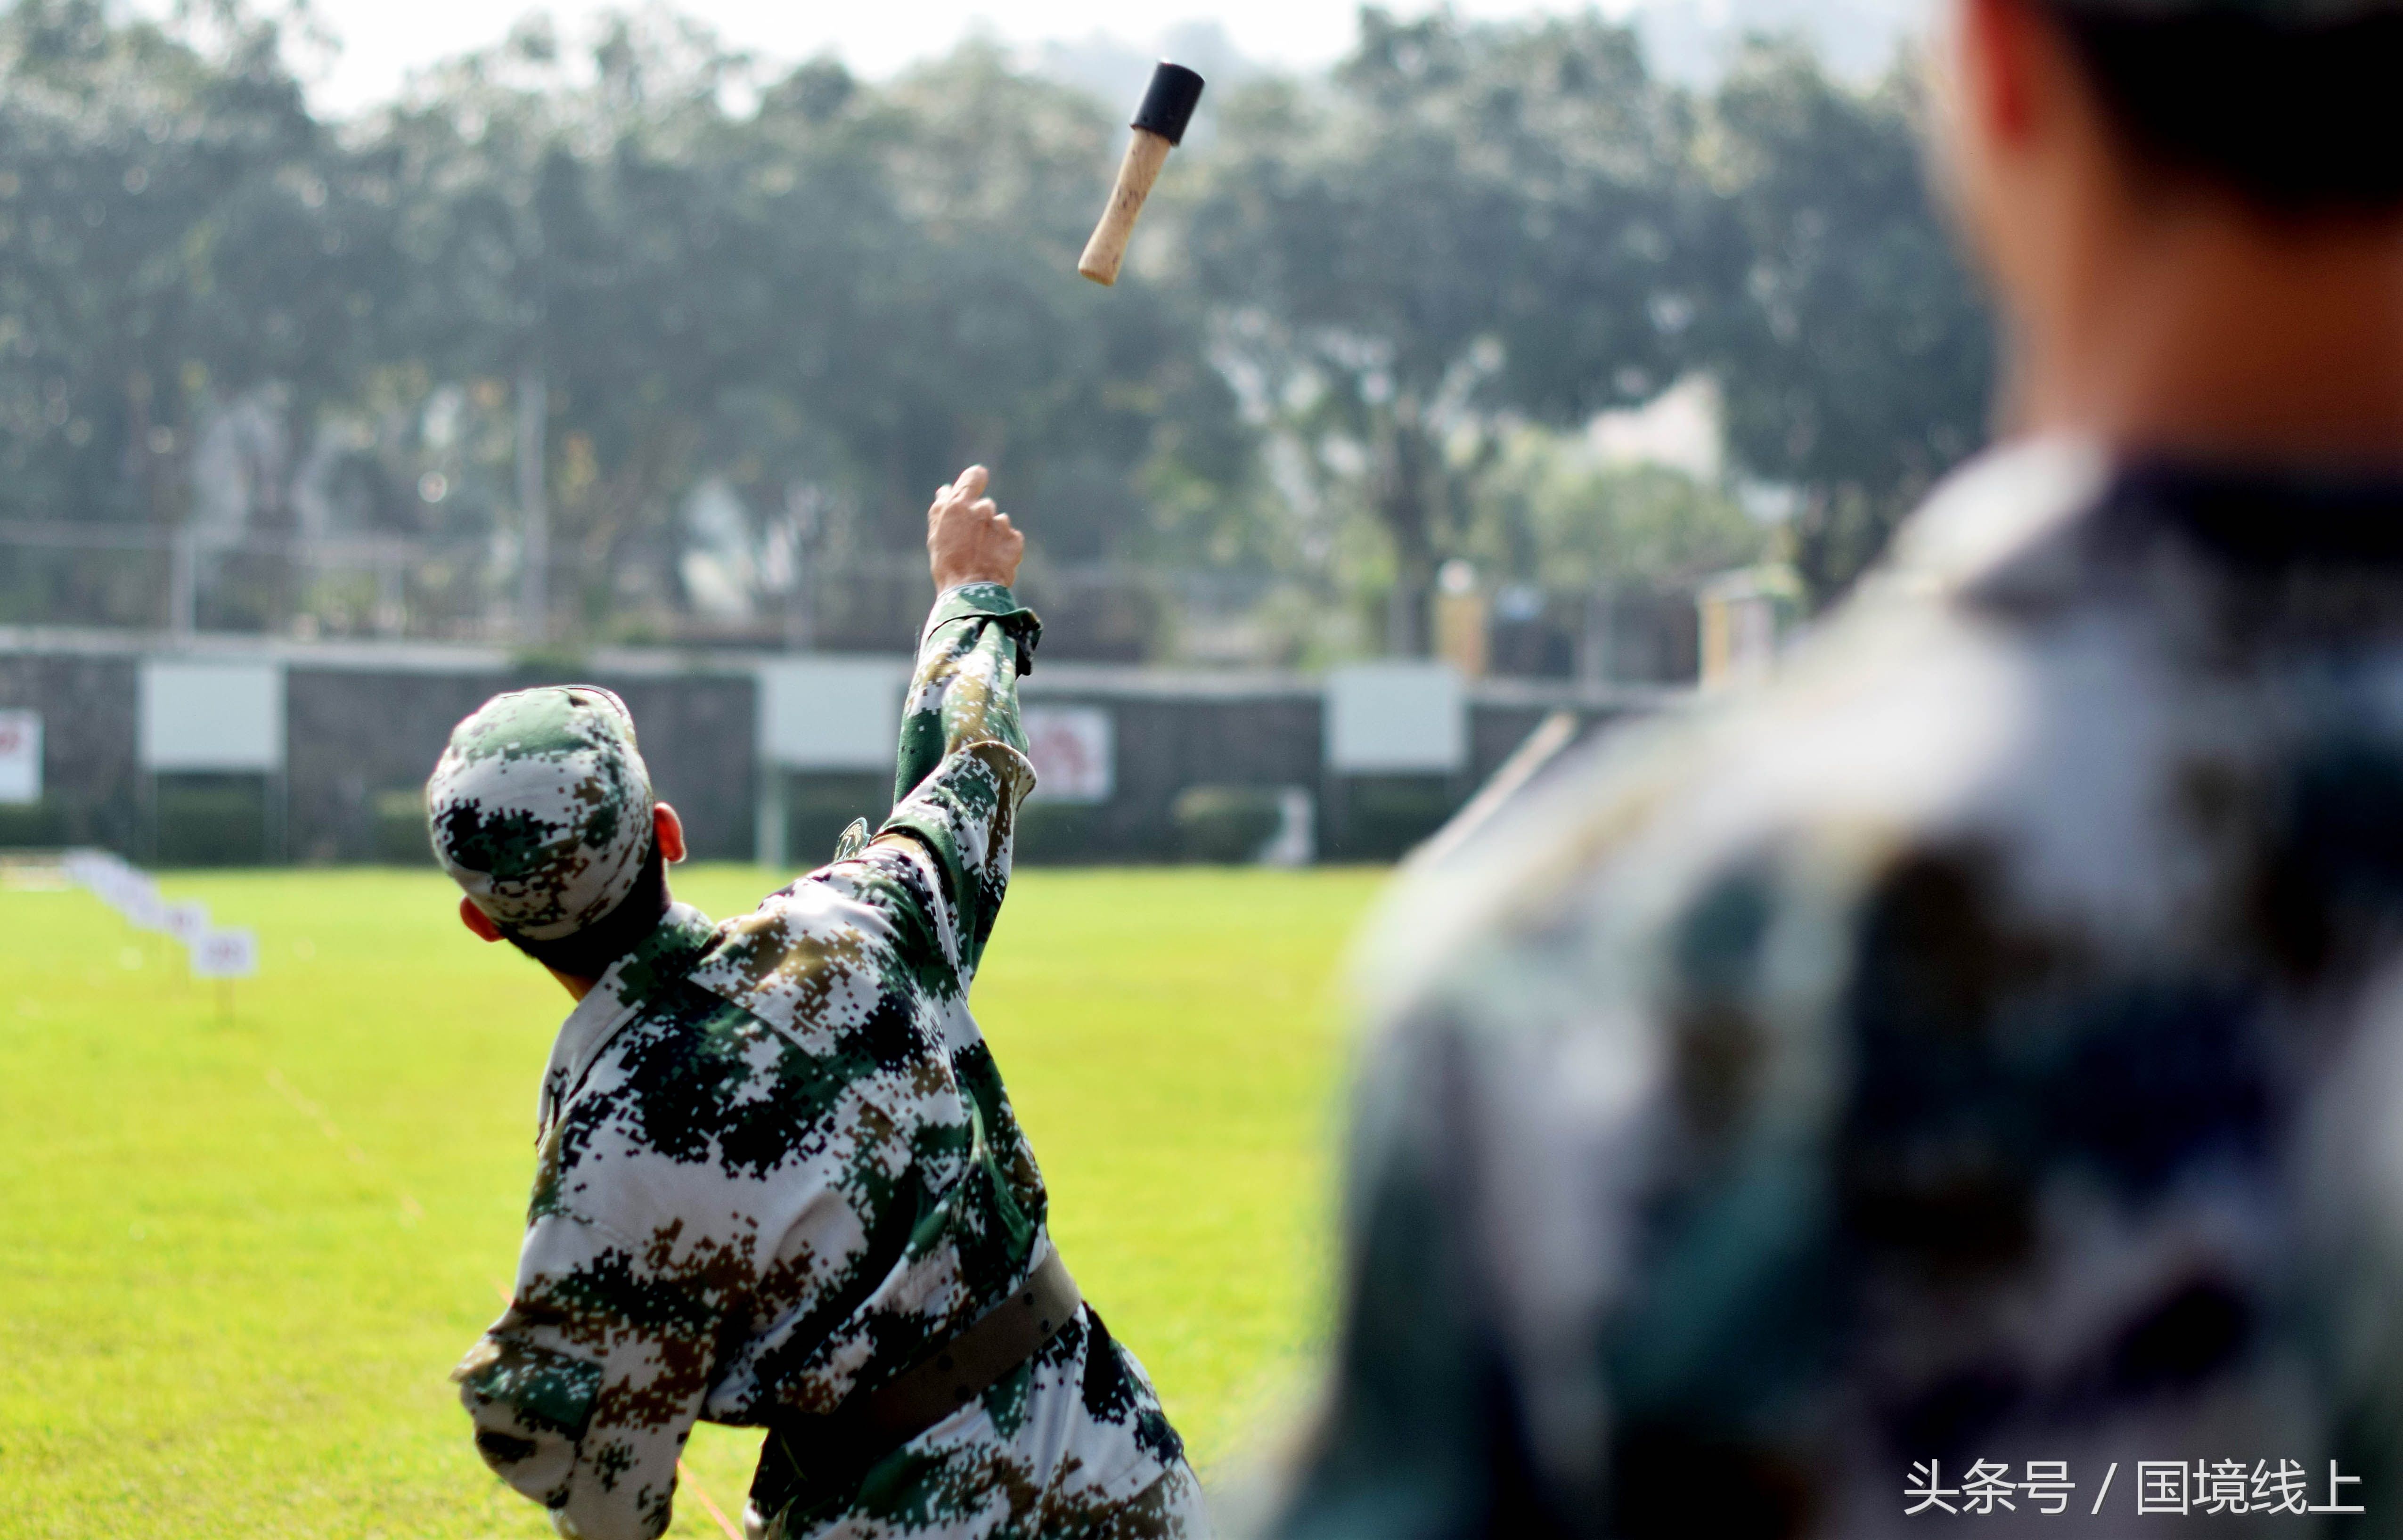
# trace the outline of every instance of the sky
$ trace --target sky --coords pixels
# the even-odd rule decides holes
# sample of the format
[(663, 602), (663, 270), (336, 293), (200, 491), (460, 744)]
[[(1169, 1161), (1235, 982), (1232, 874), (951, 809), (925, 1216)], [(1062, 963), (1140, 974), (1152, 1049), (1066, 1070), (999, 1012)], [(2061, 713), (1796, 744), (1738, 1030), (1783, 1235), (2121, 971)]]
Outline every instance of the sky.
[[(1339, 58), (1354, 34), (1356, 0), (1214, 0), (1181, 14), (1172, 7), (1132, 7), (1104, 0), (677, 0), (675, 8), (712, 26), (726, 42), (778, 61), (799, 61), (830, 51), (858, 74), (883, 77), (978, 33), (1021, 48), (1104, 37), (1132, 46), (1154, 45), (1179, 21), (1214, 21), (1242, 55), (1271, 65), (1308, 70)], [(498, 41), (520, 17), (540, 7), (556, 17), (563, 37), (577, 36), (591, 17), (613, 7), (607, 0), (552, 0), (549, 5), (496, 0), (311, 0), (310, 10), (342, 44), (339, 58), (312, 87), (316, 105), (341, 114), (393, 95), (409, 69)], [(1463, 15), (1508, 14), (1535, 8), (1507, 0), (1472, 0), (1456, 7)]]
[[(1199, 0), (1194, 5), (1132, 7), (1117, 0), (675, 0), (675, 7), (713, 27), (728, 45), (756, 51), (770, 62), (794, 62), (830, 51), (858, 74), (882, 78), (978, 34), (1035, 53), (1046, 46), (1109, 44), (1156, 52), (1167, 38), (1194, 35), (1194, 23), (1215, 26), (1236, 53), (1255, 63), (1289, 70), (1315, 70), (1340, 56), (1354, 36), (1358, 0)], [(525, 14), (545, 8), (557, 20), (563, 38), (575, 39), (604, 9), (633, 7), (625, 0), (308, 0), (310, 13), (341, 44), (339, 52), (308, 67), (313, 103), (322, 111), (345, 116), (394, 96), (410, 70), (496, 42)], [(1863, 68), (1851, 55), (1882, 62), (1895, 31), (1921, 0), (1607, 0), (1597, 7), (1618, 18), (1640, 13), (1648, 43), (1674, 74), (1706, 70), (1715, 40), (1747, 25), (1803, 26), (1822, 35), (1838, 67)], [(1474, 20), (1585, 8), (1553, 0), (1454, 0), (1454, 11)], [(1408, 16), (1430, 8), (1408, 0), (1388, 0), (1388, 8)]]

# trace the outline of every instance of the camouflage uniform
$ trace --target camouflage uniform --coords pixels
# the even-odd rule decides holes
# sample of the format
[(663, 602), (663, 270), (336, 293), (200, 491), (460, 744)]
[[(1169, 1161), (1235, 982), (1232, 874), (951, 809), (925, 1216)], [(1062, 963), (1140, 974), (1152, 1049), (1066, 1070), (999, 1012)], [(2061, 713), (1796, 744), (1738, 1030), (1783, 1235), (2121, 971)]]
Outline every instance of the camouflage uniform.
[[(1371, 933), (1368, 1047), (1351, 1155), (1341, 1324), (1327, 1412), (1274, 1524), (1281, 1536), (1878, 1534), (1964, 1526), (1981, 1535), (2066, 1525), (2139, 1531), (2137, 1462), (2243, 1467), (2214, 1525), (2309, 1534), (2328, 1522), (2281, 1502), (2281, 1461), (2306, 1472), (2308, 1505), (2362, 1506), (2361, 1530), (2403, 1526), (2403, 486), (2113, 465), (2077, 443), (2002, 450), (1960, 474), (1907, 529), (1892, 563), (1758, 695), (1604, 743), (1531, 790), (1471, 852), (1405, 884)], [(2056, 1462), (2075, 1491), (2061, 1519), (2029, 1486), (2028, 1462)], [(2005, 1501), (1978, 1514), (1961, 1490), (1974, 1467), (2000, 1473)], [(1956, 1519), (1905, 1497), (1928, 1461)]]
[(1142, 1367), (1089, 1310), (979, 1397), (896, 1450), (822, 1442), (790, 1429), (893, 1378), (1011, 1294), (1047, 1255), (1045, 1186), (965, 999), (1007, 884), (1013, 813), (1033, 783), (1014, 698), (1040, 629), (1003, 587), (978, 583), (943, 594), (927, 624), (903, 723), (896, 806), (874, 842), (849, 836), (838, 859), (722, 925), (680, 904), (570, 1014), (542, 1083), (538, 1174), (512, 1305), (460, 1366), (482, 1454), (515, 1489), (548, 1505), (561, 1533), (598, 1540), (656, 1536), (668, 1525), (677, 1456), (696, 1419), (771, 1428), (747, 1520), (753, 1533), (783, 1536), (1143, 1536), (1199, 1533), (1199, 1492)]

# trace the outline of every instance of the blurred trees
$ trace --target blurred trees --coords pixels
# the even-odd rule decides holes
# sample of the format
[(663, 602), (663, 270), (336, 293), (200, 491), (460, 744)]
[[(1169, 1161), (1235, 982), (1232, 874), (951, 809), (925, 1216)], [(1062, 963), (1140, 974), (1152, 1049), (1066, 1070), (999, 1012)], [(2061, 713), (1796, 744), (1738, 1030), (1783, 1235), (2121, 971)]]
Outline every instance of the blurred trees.
[[(185, 519), (196, 429), (215, 407), (265, 389), (303, 415), (351, 384), (353, 361), (376, 350), (379, 299), (405, 287), (392, 259), (393, 188), (372, 159), (346, 152), (307, 112), (281, 60), (273, 27), (229, 20), (218, 59), (205, 60), (148, 24), (113, 25), (94, 0), (20, 5), (0, 16), (0, 511), (9, 517), (134, 523)], [(266, 518), (281, 519), (289, 457), (271, 433), (239, 441), (231, 473), (256, 481)], [(116, 618), (127, 609), (123, 563), (76, 568), (83, 607)]]
[(539, 398), (541, 479), (552, 507), (562, 627), (574, 634), (625, 634), (689, 599), (680, 565), (701, 485), (735, 500), (715, 530), (757, 564), (776, 542), (870, 554), (910, 550), (927, 493), (973, 458), (1002, 465), (1010, 499), (1035, 507), (1046, 559), (1084, 562), (1175, 539), (1149, 518), (1160, 490), (1188, 510), (1248, 473), (1230, 392), (1208, 364), (1196, 312), (1136, 280), (1111, 294), (1061, 279), (1106, 187), (1117, 131), (1094, 104), (972, 49), (884, 90), (820, 62), (757, 88), (754, 111), (728, 109), (749, 68), (698, 29), (657, 18), (616, 22), (581, 69), (539, 24), (448, 67), (409, 101), (340, 136), (308, 118), (268, 24), (245, 22), (213, 54), (147, 23), (113, 26), (91, 0), (28, 0), (0, 17), (0, 407), (1, 519), (186, 520), (200, 440), (252, 403), (275, 424), (237, 524), (253, 534), (293, 526), (290, 491), (308, 462), (321, 525), (516, 536), (515, 411)]
[(1184, 244), (1199, 284), (1221, 305), (1219, 342), (1267, 412), (1305, 444), (1313, 471), (1352, 472), (1389, 543), (1389, 649), (1424, 652), (1435, 569), (1462, 541), (1471, 470), (1493, 456), (1495, 413), (1507, 410), (1563, 423), (1644, 398), (1668, 381), (1669, 334), (1693, 305), (1679, 293), (1673, 235), (1686, 104), (1646, 77), (1630, 34), (1591, 17), (1512, 29), (1462, 27), (1446, 13), (1406, 23), (1372, 8), (1362, 13), (1362, 42), (1320, 92), (1285, 82), (1254, 89), (1226, 106), (1208, 190), (1187, 210)]
[[(274, 27), (227, 1), (175, 27), (113, 19), (95, 0), (17, 0), (0, 32), (0, 521), (176, 532), (226, 562), (259, 541), (404, 540), (448, 554), (369, 596), (257, 590), (215, 622), (393, 628), (401, 599), (461, 634), (505, 629), (527, 530), (528, 477), (550, 518), (551, 630), (561, 640), (685, 632), (696, 614), (740, 629), (793, 593), (803, 563), (839, 565), (867, 608), (876, 574), (910, 574), (926, 492), (972, 458), (993, 461), (1038, 540), (1032, 574), (1175, 567), (1300, 574), (1336, 599), (1381, 605), (1386, 646), (1423, 650), (1434, 572), (1456, 555), (1523, 582), (1600, 583), (1602, 566), (1743, 559), (1770, 539), (1716, 487), (1602, 475), (1542, 438), (1701, 371), (1720, 382), (1734, 473), (1794, 491), (1794, 550), (1825, 594), (1847, 582), (1911, 495), (1979, 437), (1988, 351), (1981, 318), (1923, 195), (1907, 88), (1849, 91), (1792, 49), (1760, 49), (1707, 100), (1652, 80), (1628, 34), (1593, 17), (1494, 26), (1363, 13), (1359, 48), (1324, 81), (1271, 80), (1219, 95), (1217, 142), (1188, 147), (1129, 276), (1109, 292), (1067, 278), (1117, 156), (1119, 109), (1020, 73), (980, 45), (881, 86), (822, 61), (771, 77), (697, 27), (655, 12), (614, 22), (576, 56), (540, 22), (440, 69), (371, 120), (332, 126), (308, 114)], [(121, 552), (108, 561), (0, 564), (0, 618), (55, 614), (156, 624), (156, 573)]]
[(1602, 461), (1573, 437), (1523, 430), (1508, 437), (1479, 489), (1478, 520), (1461, 554), (1483, 568), (1561, 590), (1589, 593), (1679, 589), (1713, 573), (1757, 562), (1771, 552), (1774, 534), (1722, 490), (1679, 469), (1659, 465), (1614, 465)]
[[(1221, 109), (1226, 139), (1187, 215), (1191, 273), (1220, 308), (1219, 341), (1271, 423), (1303, 446), (1300, 464), (1372, 511), (1386, 535), (1392, 649), (1424, 650), (1431, 577), (1445, 557), (1472, 554), (1480, 481), (1526, 476), (1496, 452), (1514, 423), (1574, 426), (1600, 409), (1641, 402), (1686, 372), (1718, 380), (1735, 470), (1796, 493), (1795, 556), (1823, 599), (1848, 585), (1925, 485), (1980, 440), (1991, 352), (1983, 316), (1924, 194), (1911, 84), (1902, 71), (1867, 96), (1831, 82), (1799, 48), (1764, 42), (1751, 49), (1715, 96), (1701, 101), (1646, 76), (1631, 33), (1590, 15), (1510, 26), (1465, 25), (1445, 11), (1408, 23), (1368, 8), (1358, 49), (1318, 91), (1290, 81), (1256, 87)], [(1542, 543), (1519, 538), (1510, 576), (1535, 578)]]
[(1989, 322), (1929, 201), (1920, 142), (1918, 80), (1902, 68), (1866, 96), (1831, 83), (1809, 55), (1788, 44), (1752, 48), (1716, 93), (1708, 132), (1696, 145), (1696, 174), (1718, 195), (1694, 205), (1702, 217), (1688, 247), (1715, 300), (1691, 336), (1691, 358), (1722, 382), (1729, 452), (1749, 475), (1799, 491), (1795, 559), (1818, 601), (1838, 595), (1882, 548), (1896, 522), (1935, 479), (1984, 439), (1993, 356)]
[(815, 541), (819, 552), (850, 559), (914, 548), (926, 493), (975, 458), (1002, 465), (1008, 497), (1040, 509), (1044, 555), (1054, 561), (1097, 560), (1145, 529), (1150, 482), (1242, 475), (1229, 397), (1194, 344), (1195, 320), (1138, 283), (1116, 298), (1057, 280), (1107, 174), (1112, 130), (1090, 102), (1008, 72), (990, 51), (970, 49), (887, 90), (869, 90), (830, 63), (810, 64), (758, 90), (756, 111), (737, 118), (724, 104), (748, 68), (695, 28), (619, 21), (596, 50), (589, 87), (541, 28), (523, 31), (494, 55), (466, 59), (388, 123), (425, 196), (417, 232), (440, 293), (471, 300), (448, 320), (427, 318), (448, 371), (545, 385), (548, 477), (584, 630), (599, 629), (674, 576), (685, 494), (707, 478), (755, 518), (755, 543)]

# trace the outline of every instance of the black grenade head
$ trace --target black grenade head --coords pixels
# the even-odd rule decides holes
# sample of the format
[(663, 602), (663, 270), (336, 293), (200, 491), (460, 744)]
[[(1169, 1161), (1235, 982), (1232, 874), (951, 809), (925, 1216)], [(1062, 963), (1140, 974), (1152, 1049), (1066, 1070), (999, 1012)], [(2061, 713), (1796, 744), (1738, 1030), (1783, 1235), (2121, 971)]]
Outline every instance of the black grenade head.
[(1159, 135), (1173, 145), (1180, 144), (1201, 97), (1204, 84), (1203, 77), (1189, 68), (1163, 61), (1158, 64), (1131, 127)]

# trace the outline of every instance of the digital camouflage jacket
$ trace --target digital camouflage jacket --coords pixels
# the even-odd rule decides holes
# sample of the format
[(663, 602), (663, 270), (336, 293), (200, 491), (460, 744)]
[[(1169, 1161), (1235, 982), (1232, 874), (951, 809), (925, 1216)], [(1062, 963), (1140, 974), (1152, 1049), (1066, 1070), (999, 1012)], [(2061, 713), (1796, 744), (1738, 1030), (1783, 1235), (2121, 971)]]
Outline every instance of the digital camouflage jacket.
[(2214, 1533), (2391, 1533), (2403, 1523), (2403, 485), (2118, 465), (2074, 443), (2003, 450), (1960, 474), (1903, 533), (1895, 559), (1758, 693), (1605, 739), (1539, 783), (1464, 853), (1412, 876), (1373, 925), (1365, 977), (1372, 1022), (1352, 1139), (1341, 1313), (1328, 1408), (1274, 1527), (1283, 1537), (2165, 1533), (2205, 1514)]
[[(934, 1350), (1018, 1287), (1047, 1252), (1045, 1186), (965, 1000), (1007, 881), (1013, 816), (1033, 782), (1014, 696), (1040, 629), (1006, 589), (988, 583), (946, 592), (928, 619), (903, 717), (895, 806), (878, 836), (722, 925), (680, 904), (566, 1019), (542, 1083), (538, 1171), (512, 1304), (460, 1367), (482, 1455), (518, 1491), (548, 1506), (560, 1532), (590, 1540), (650, 1540), (668, 1526), (679, 1453), (696, 1419), (752, 1426), (835, 1410)], [(1183, 1534), (1197, 1509), (1191, 1478), (1144, 1371), (1088, 1308), (1030, 1361), (896, 1451), (838, 1450), (771, 1433), (747, 1519), (754, 1533), (787, 1536), (1047, 1536)]]

